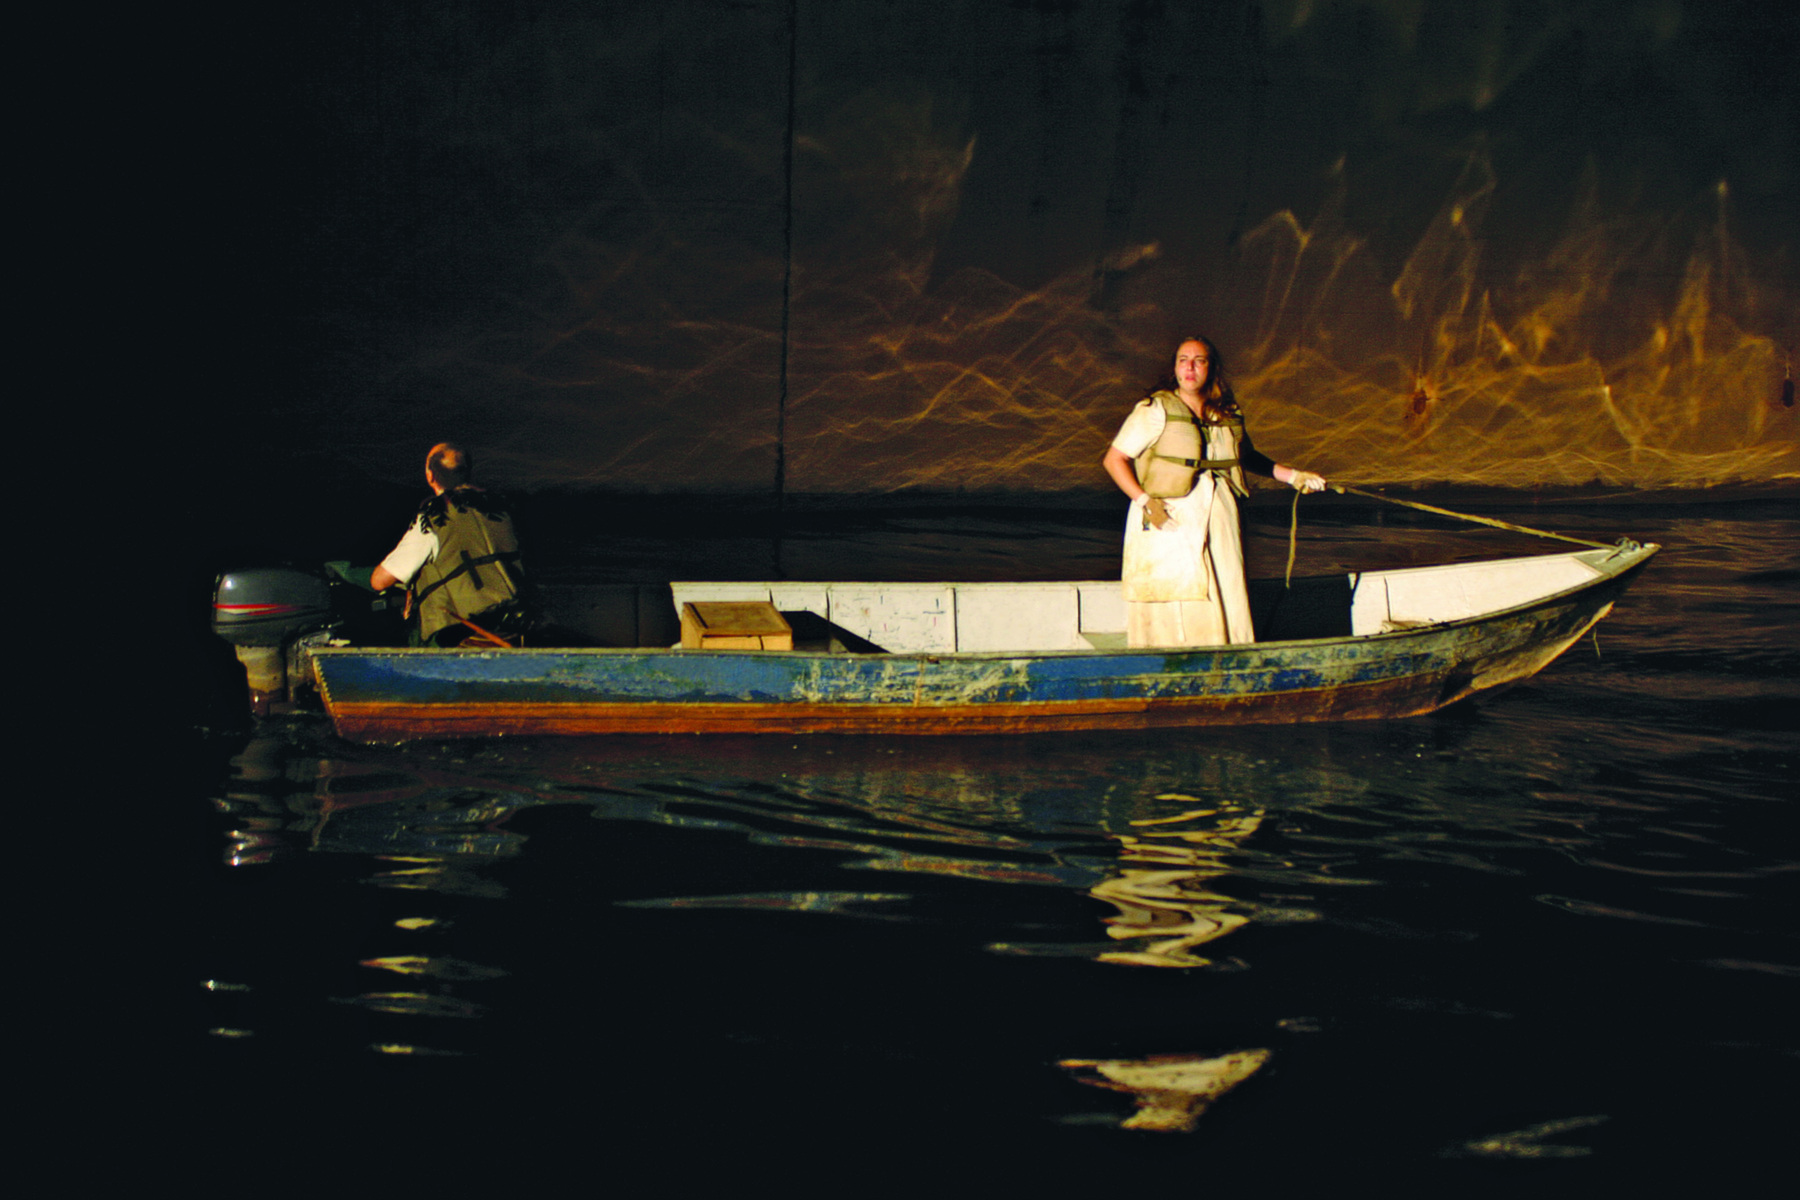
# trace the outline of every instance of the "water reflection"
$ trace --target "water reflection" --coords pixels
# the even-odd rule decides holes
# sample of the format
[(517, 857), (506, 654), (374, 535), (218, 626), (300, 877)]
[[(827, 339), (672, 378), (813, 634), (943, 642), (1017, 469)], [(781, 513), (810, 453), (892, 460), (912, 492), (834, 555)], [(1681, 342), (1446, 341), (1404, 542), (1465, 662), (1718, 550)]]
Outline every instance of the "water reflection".
[(1447, 1154), (1520, 1159), (1550, 1159), (1586, 1157), (1594, 1152), (1587, 1146), (1547, 1142), (1543, 1139), (1606, 1123), (1608, 1117), (1604, 1115), (1591, 1115), (1542, 1122), (1524, 1129), (1483, 1137), (1469, 1141)]
[[(1106, 964), (1190, 967), (1217, 965), (1198, 949), (1264, 913), (1296, 919), (1283, 900), (1238, 901), (1218, 890), (1266, 819), (1262, 808), (1169, 787), (1179, 780), (1259, 798), (1258, 779), (1274, 762), (1257, 750), (1140, 757), (1129, 771), (1105, 742), (1070, 756), (1009, 742), (908, 747), (903, 767), (892, 745), (850, 743), (779, 747), (723, 741), (702, 761), (655, 740), (473, 748), (451, 744), (387, 750), (339, 745), (320, 725), (271, 723), (234, 759), (234, 776), (214, 805), (230, 819), (225, 860), (234, 870), (321, 873), (402, 897), (413, 907), (350, 919), (325, 949), (336, 962), (278, 963), (268, 1000), (365, 1014), (362, 1050), (388, 1058), (480, 1055), (490, 1025), (510, 1040), (531, 1016), (510, 1006), (496, 983), (544, 974), (512, 939), (535, 937), (520, 924), (611, 926), (601, 912), (662, 914), (669, 955), (691, 955), (723, 916), (852, 918), (820, 933), (811, 955), (842, 955), (862, 924), (963, 928), (974, 950)], [(1078, 1080), (1134, 1095), (1133, 1130), (1189, 1130), (1210, 1103), (1263, 1065), (1267, 1049), (1210, 1058), (1153, 1051), (1136, 1058), (1063, 1059)], [(682, 834), (671, 855), (642, 854), (629, 872), (546, 875), (530, 861), (580, 851), (589, 839), (568, 818), (592, 820), (598, 845), (629, 844), (655, 829)], [(317, 955), (318, 949), (275, 929), (256, 931), (288, 955)], [(275, 995), (308, 973), (334, 981), (317, 997)], [(495, 942), (479, 909), (498, 902), (513, 936)], [(537, 900), (546, 877), (579, 892), (547, 909)], [(557, 839), (519, 828), (527, 813), (555, 815)], [(550, 952), (571, 962), (619, 953), (598, 945)], [(252, 1037), (253, 1023), (219, 1022), (214, 1036)], [(740, 849), (727, 859), (703, 846), (719, 836)], [(853, 883), (871, 871), (887, 886)]]
[(1267, 1049), (1254, 1049), (1212, 1058), (1176, 1055), (1153, 1056), (1134, 1060), (1063, 1060), (1059, 1065), (1074, 1072), (1079, 1080), (1090, 1085), (1131, 1094), (1138, 1109), (1120, 1124), (1124, 1128), (1164, 1132), (1190, 1132), (1210, 1104), (1258, 1071), (1271, 1057)]
[[(1208, 882), (1229, 873), (1223, 855), (1236, 850), (1261, 825), (1263, 813), (1198, 808), (1172, 816), (1136, 819), (1131, 824), (1147, 830), (1141, 834), (1115, 835), (1121, 847), (1120, 873), (1092, 887), (1091, 895), (1117, 908), (1117, 915), (1106, 917), (1107, 933), (1116, 940), (1132, 942), (1132, 948), (1098, 954), (1102, 962), (1159, 967), (1209, 966), (1211, 960), (1193, 953), (1193, 948), (1221, 937), (1244, 925), (1250, 918), (1231, 910), (1233, 899), (1208, 889)], [(1166, 793), (1157, 800), (1200, 803), (1195, 797)], [(1180, 824), (1181, 828), (1150, 828)]]
[(874, 917), (881, 915), (873, 908), (885, 902), (899, 902), (911, 899), (907, 894), (872, 892), (807, 892), (803, 893), (767, 893), (674, 897), (619, 902), (621, 907), (678, 910), (735, 909), (747, 911), (825, 913), (837, 916)]
[(464, 981), (482, 980), (505, 977), (509, 972), (499, 968), (484, 966), (448, 957), (433, 958), (421, 955), (398, 955), (361, 960), (360, 965), (406, 975), (418, 975)]
[(355, 997), (343, 999), (338, 1003), (361, 1005), (376, 1012), (412, 1016), (471, 1018), (480, 1016), (487, 1010), (482, 1005), (448, 995), (419, 992), (387, 992), (383, 993), (365, 993)]
[[(239, 935), (219, 945), (219, 959), (239, 961), (252, 982), (208, 982), (207, 991), (240, 993), (226, 1002), (239, 1019), (214, 1030), (215, 1036), (247, 1037), (266, 1030), (284, 1049), (316, 1040), (326, 1029), (368, 1039), (366, 1049), (380, 1055), (455, 1056), (462, 1050), (428, 1043), (447, 1039), (418, 1024), (467, 1023), (492, 1011), (490, 1003), (464, 993), (507, 977), (508, 970), (419, 945), (452, 925), (442, 913), (418, 912), (371, 921), (371, 904), (340, 892), (335, 864), (355, 864), (354, 882), (416, 898), (502, 900), (508, 895), (504, 884), (487, 873), (492, 864), (518, 858), (526, 838), (505, 828), (506, 820), (535, 797), (386, 761), (338, 756), (320, 731), (302, 722), (269, 722), (232, 759), (232, 777), (213, 807), (227, 818), (225, 864), (269, 884), (256, 890), (267, 909), (233, 924)], [(366, 1020), (331, 1019), (319, 1005), (365, 1014)], [(406, 986), (385, 988), (371, 977), (378, 973)]]

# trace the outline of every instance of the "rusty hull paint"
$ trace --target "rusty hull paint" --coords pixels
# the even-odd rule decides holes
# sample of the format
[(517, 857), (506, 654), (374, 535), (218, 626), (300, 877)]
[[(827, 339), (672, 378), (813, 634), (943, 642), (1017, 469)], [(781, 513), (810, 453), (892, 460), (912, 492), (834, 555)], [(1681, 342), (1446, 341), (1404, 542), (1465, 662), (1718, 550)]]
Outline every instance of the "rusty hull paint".
[(669, 702), (576, 702), (421, 704), (393, 702), (340, 702), (330, 709), (339, 735), (352, 740), (399, 740), (520, 734), (829, 733), (852, 734), (992, 734), (1227, 725), (1304, 723), (1405, 717), (1430, 712), (1479, 691), (1500, 687), (1533, 674), (1585, 632), (1592, 621), (1536, 653), (1488, 659), (1479, 673), (1453, 666), (1393, 678), (1290, 690), (1081, 700), (977, 703), (931, 701), (888, 703), (753, 702), (741, 703)]
[(319, 650), (313, 658), (320, 691), (339, 736), (360, 741), (536, 734), (804, 733), (983, 734), (1339, 721), (1413, 716), (1534, 675), (1601, 620), (1655, 547), (1624, 568), (1593, 583), (1498, 614), (1375, 636), (1162, 651), (1067, 651), (1014, 654), (837, 655), (770, 651), (618, 650)]

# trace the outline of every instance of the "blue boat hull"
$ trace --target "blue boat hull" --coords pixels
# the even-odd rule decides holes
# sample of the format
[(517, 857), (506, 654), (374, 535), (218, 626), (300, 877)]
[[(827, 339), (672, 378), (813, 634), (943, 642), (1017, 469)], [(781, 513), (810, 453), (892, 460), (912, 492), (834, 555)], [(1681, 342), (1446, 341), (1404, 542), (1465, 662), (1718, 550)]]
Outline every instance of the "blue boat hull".
[(1417, 715), (1534, 675), (1599, 621), (1657, 547), (1623, 550), (1594, 582), (1493, 614), (1393, 633), (1193, 649), (1003, 653), (876, 654), (648, 649), (319, 649), (312, 654), (319, 690), (339, 735), (361, 741), (533, 734), (806, 733), (979, 734), (1379, 719)]

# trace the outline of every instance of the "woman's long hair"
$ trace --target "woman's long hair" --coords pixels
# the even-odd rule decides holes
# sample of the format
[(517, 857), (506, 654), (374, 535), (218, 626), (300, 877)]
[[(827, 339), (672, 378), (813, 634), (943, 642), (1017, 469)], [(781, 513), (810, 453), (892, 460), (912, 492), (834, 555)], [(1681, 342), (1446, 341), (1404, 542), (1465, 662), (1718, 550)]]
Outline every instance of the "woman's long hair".
[[(1203, 335), (1188, 335), (1177, 340), (1176, 351), (1189, 342), (1199, 343), (1205, 348), (1209, 358), (1208, 380), (1200, 391), (1207, 408), (1226, 416), (1238, 418), (1242, 415), (1227, 376), (1224, 360), (1214, 344)], [(1151, 390), (1178, 391), (1178, 382), (1174, 376), (1173, 361), (1175, 356), (1171, 354), (1169, 362), (1156, 388)]]

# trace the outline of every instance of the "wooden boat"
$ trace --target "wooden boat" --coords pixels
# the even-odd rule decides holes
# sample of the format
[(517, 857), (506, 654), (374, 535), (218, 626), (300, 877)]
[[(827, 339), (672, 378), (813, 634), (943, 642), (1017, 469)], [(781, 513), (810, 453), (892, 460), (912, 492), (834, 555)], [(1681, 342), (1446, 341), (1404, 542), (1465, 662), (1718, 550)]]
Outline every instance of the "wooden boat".
[[(812, 733), (987, 734), (1396, 718), (1425, 713), (1535, 675), (1600, 621), (1659, 547), (1622, 541), (1617, 546), (1557, 554), (1252, 584), (1259, 642), (1217, 647), (1131, 650), (1124, 645), (1124, 609), (1117, 580), (1056, 583), (679, 583), (663, 588), (566, 589), (550, 601), (564, 624), (613, 630), (622, 647), (412, 649), (321, 646), (308, 649), (319, 693), (339, 735), (361, 741), (530, 734)], [(794, 649), (675, 649), (666, 639), (684, 605), (726, 602), (773, 606), (792, 626)]]

